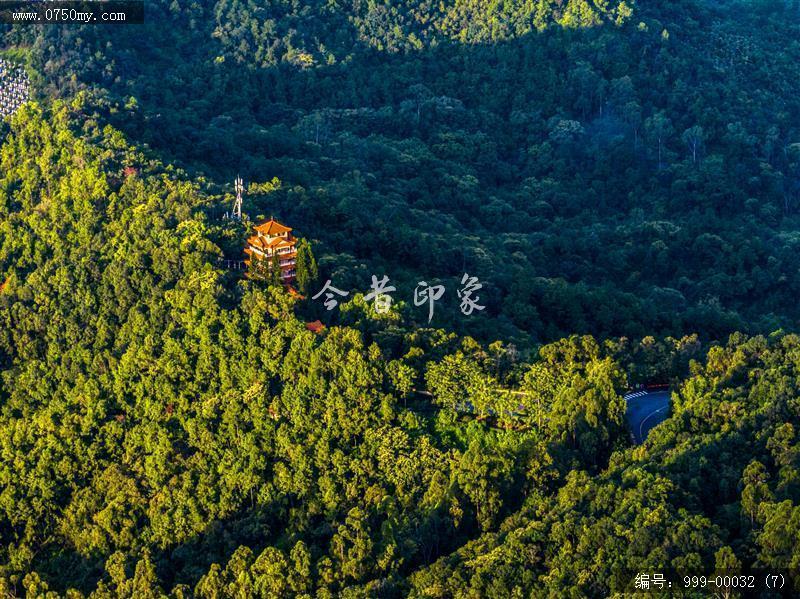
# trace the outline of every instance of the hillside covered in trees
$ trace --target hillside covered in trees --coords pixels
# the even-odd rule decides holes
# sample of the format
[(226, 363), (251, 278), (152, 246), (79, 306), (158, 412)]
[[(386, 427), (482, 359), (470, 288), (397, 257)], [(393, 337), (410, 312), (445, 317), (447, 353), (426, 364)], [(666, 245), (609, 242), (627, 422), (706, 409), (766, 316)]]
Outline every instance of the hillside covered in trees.
[[(25, 65), (37, 99), (0, 124), (0, 596), (149, 597), (429, 597), (602, 596), (629, 589), (634, 572), (656, 568), (698, 573), (796, 569), (800, 564), (800, 357), (797, 244), (800, 221), (800, 12), (795, 3), (684, 0), (492, 2), (149, 1), (146, 26), (0, 28), (0, 56)], [(222, 267), (221, 257), (239, 259), (249, 224), (220, 219), (230, 207), (230, 182), (239, 171), (249, 184), (244, 207), (252, 219), (274, 213), (310, 241), (321, 275), (299, 294)], [(634, 447), (626, 426), (624, 392), (654, 380), (673, 384), (670, 418)], [(431, 322), (409, 295), (419, 280), (455, 285), (465, 272), (480, 278), (486, 311), (463, 317), (452, 291)], [(390, 275), (401, 299), (384, 315), (363, 299), (372, 275)], [(310, 297), (326, 278), (356, 294), (331, 313)], [(305, 324), (318, 317), (327, 327), (314, 333)]]
[(576, 332), (600, 335), (680, 335), (688, 331), (719, 339), (734, 331), (770, 332), (798, 321), (795, 225), (800, 207), (800, 177), (797, 9), (785, 2), (640, 1), (634, 4), (572, 0), (565, 2), (447, 2), (443, 3), (315, 2), (151, 2), (145, 27), (17, 29), (6, 34), (7, 44), (25, 55), (41, 79), (41, 93), (69, 98), (82, 89), (96, 95), (105, 121), (162, 154), (163, 158), (227, 187), (238, 172), (248, 181), (281, 180), (281, 188), (267, 197), (250, 197), (251, 216), (277, 214), (313, 237), (323, 270), (345, 287), (364, 289), (373, 273), (412, 286), (419, 277), (447, 280), (468, 272), (486, 281), (491, 319), (465, 320), (444, 310), (435, 324), (490, 341), (495, 334), (524, 343), (554, 340)]

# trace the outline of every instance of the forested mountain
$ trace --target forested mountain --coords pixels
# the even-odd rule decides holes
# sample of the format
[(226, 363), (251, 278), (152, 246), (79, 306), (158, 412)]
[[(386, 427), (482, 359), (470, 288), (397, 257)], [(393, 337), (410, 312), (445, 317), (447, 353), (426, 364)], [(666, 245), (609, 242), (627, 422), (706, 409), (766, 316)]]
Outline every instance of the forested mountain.
[[(39, 34), (23, 29), (7, 34), (8, 44), (29, 48), (29, 60), (44, 77), (41, 89), (67, 97), (84, 88), (101, 95), (107, 121), (195, 173), (203, 172), (221, 185), (241, 172), (247, 181), (282, 180), (282, 189), (268, 197), (248, 199), (251, 215), (276, 213), (314, 237), (322, 264), (344, 287), (365, 288), (371, 274), (387, 274), (406, 287), (422, 277), (446, 280), (468, 272), (486, 281), (491, 320), (465, 321), (449, 310), (436, 323), (489, 340), (496, 330), (522, 342), (551, 340), (576, 332), (610, 335), (681, 334), (687, 330), (718, 339), (735, 330), (769, 332), (798, 320), (794, 230), (800, 197), (797, 10), (782, 2), (638, 2), (633, 14), (621, 5), (594, 3), (572, 1), (563, 3), (295, 3), (285, 2), (151, 3), (144, 28), (49, 28)], [(580, 27), (562, 27), (566, 14), (587, 13)], [(454, 30), (451, 24), (472, 12), (484, 16)]]
[[(800, 11), (794, 2), (612, 2), (603, 0), (347, 2), (151, 1), (145, 26), (0, 28), (0, 55), (25, 65), (38, 98), (0, 125), (0, 596), (185, 597), (429, 597), (604, 596), (629, 589), (634, 572), (659, 569), (698, 573), (796, 569), (800, 563), (800, 439), (797, 234), (800, 223)], [(322, 271), (304, 296), (224, 268), (220, 258), (239, 259), (250, 222), (223, 220), (237, 172), (249, 182), (244, 207), (252, 219), (274, 214), (309, 241)], [(640, 447), (630, 444), (623, 393), (648, 381), (673, 384), (671, 415)], [(330, 313), (310, 297), (329, 277), (339, 288), (365, 293), (372, 275), (389, 275), (400, 300), (388, 314), (376, 314), (360, 293)], [(463, 317), (453, 290), (465, 272), (480, 278), (486, 311)], [(451, 286), (429, 327), (427, 310), (411, 304), (411, 292), (422, 279)], [(328, 326), (313, 333), (305, 324), (318, 317)]]

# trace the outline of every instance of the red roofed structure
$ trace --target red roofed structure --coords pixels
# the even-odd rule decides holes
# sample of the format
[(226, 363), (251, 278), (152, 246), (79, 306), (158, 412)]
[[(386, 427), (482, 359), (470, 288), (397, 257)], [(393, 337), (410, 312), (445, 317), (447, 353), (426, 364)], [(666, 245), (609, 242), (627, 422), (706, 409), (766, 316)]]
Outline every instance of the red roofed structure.
[(296, 279), (296, 246), (297, 240), (292, 234), (292, 228), (285, 226), (272, 218), (267, 221), (254, 227), (256, 234), (247, 239), (247, 247), (244, 252), (249, 256), (245, 263), (249, 266), (253, 260), (265, 260), (266, 267), (271, 269), (273, 256), (277, 256), (281, 274), (281, 279), (284, 284), (289, 285)]
[(312, 322), (306, 323), (306, 329), (314, 333), (320, 334), (325, 328), (325, 325), (319, 320), (317, 320)]
[(261, 235), (272, 237), (281, 236), (291, 233), (292, 229), (278, 222), (273, 218), (253, 228)]

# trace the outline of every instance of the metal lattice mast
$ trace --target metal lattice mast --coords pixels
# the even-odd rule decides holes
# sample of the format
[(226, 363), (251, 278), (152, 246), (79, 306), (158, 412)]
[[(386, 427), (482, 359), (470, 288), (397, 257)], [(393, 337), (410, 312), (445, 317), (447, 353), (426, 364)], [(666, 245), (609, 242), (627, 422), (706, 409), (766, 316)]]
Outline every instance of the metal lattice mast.
[(237, 176), (234, 187), (236, 195), (236, 198), (233, 211), (233, 218), (237, 220), (242, 220), (242, 207), (243, 199), (242, 195), (244, 190), (243, 181), (240, 176)]

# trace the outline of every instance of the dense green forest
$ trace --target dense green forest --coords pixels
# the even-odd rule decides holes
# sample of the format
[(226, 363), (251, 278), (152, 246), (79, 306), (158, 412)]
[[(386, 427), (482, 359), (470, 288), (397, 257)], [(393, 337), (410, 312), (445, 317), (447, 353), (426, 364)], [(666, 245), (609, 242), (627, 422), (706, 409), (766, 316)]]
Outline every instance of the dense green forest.
[(165, 159), (227, 187), (238, 172), (251, 182), (282, 181), (277, 193), (247, 199), (250, 216), (275, 214), (315, 240), (320, 263), (342, 288), (366, 289), (372, 274), (387, 274), (405, 289), (421, 278), (451, 281), (467, 272), (485, 281), (490, 318), (462, 319), (457, 310), (441, 310), (436, 325), (491, 341), (496, 334), (524, 343), (550, 341), (577, 332), (605, 336), (680, 335), (688, 331), (719, 339), (734, 331), (767, 333), (798, 321), (795, 226), (800, 208), (800, 173), (797, 9), (785, 2), (638, 1), (632, 13), (627, 5), (573, 0), (569, 2), (452, 2), (448, 3), (284, 2), (150, 3), (145, 27), (20, 29), (7, 34), (8, 46), (27, 48), (30, 64), (42, 76), (41, 93), (69, 97), (82, 89), (97, 94), (102, 117), (135, 141), (159, 151)]
[[(0, 125), (0, 597), (584, 597), (629, 590), (634, 572), (658, 569), (701, 573), (800, 568), (800, 306), (800, 261), (800, 8), (796, 2), (593, 0), (394, 2), (360, 1), (153, 0), (144, 26), (0, 28), (0, 55), (26, 65), (38, 98)], [(223, 267), (220, 258), (239, 260), (250, 223), (271, 213), (296, 229), (319, 263), (319, 276), (303, 282), (305, 297)], [(625, 391), (647, 382), (672, 383), (671, 416), (634, 447), (625, 420)], [(455, 293), (464, 272), (480, 278), (486, 311), (462, 316)], [(422, 279), (449, 287), (430, 325), (410, 294)], [(398, 302), (384, 315), (363, 300), (373, 274), (390, 276)], [(309, 297), (327, 279), (357, 295), (330, 312)], [(243, 223), (223, 219), (237, 172), (248, 182)], [(328, 326), (318, 335), (305, 326), (318, 317)]]

